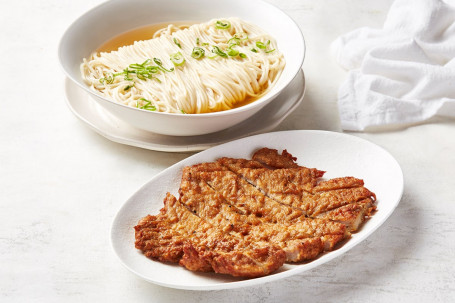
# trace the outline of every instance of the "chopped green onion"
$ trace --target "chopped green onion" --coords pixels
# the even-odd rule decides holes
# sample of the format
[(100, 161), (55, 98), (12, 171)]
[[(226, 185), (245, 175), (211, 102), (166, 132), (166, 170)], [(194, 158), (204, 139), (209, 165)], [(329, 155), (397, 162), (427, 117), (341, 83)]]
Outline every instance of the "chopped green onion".
[(200, 59), (200, 58), (204, 57), (205, 54), (205, 50), (199, 47), (194, 47), (192, 52), (191, 55), (192, 57), (196, 59)]
[(125, 75), (125, 80), (129, 80), (132, 81), (132, 78), (128, 76), (130, 75), (128, 74), (136, 74), (137, 78), (142, 79), (140, 80), (152, 79), (154, 78), (152, 74), (158, 73), (160, 69), (156, 66), (152, 66), (148, 65), (151, 61), (152, 60), (148, 59), (141, 64), (134, 63), (136, 64), (130, 64), (129, 67), (130, 69), (126, 68), (123, 72)]
[(266, 49), (266, 45), (263, 43), (259, 41), (256, 42), (256, 47), (258, 47), (260, 49), (264, 49), (264, 50)]
[(243, 32), (235, 34), (232, 38), (231, 37), (228, 41), (229, 48), (230, 47), (237, 45), (240, 45), (241, 42), (248, 40), (248, 37), (246, 33)]
[(134, 63), (135, 64), (131, 64), (130, 63), (129, 68), (136, 69), (140, 69), (145, 67), (147, 61), (142, 64)]
[(210, 44), (208, 43), (203, 43), (200, 45), (204, 46), (208, 46)]
[(100, 79), (100, 83), (104, 84), (104, 83), (108, 84), (112, 84), (113, 83), (115, 78), (114, 74), (109, 74), (111, 75), (108, 75)]
[(153, 58), (153, 60), (158, 66), (161, 70), (168, 72), (170, 72), (174, 70), (174, 68), (169, 69), (169, 70), (163, 67), (162, 65), (162, 61), (158, 58)]
[(233, 57), (239, 55), (239, 51), (235, 49), (232, 48), (228, 48), (227, 53), (228, 55)]
[(185, 59), (182, 54), (181, 52), (176, 52), (178, 53), (172, 54), (170, 55), (170, 59), (173, 63), (176, 66), (180, 66), (184, 64), (185, 63)]
[(137, 108), (151, 111), (156, 111), (156, 107), (152, 105), (151, 106), (151, 101), (148, 100), (144, 98), (140, 98), (140, 100), (145, 102), (145, 104), (141, 106), (140, 107), (137, 101), (136, 106)]
[(158, 66), (162, 66), (162, 61), (158, 58), (153, 58), (153, 60)]
[(221, 29), (226, 30), (230, 28), (231, 26), (230, 22), (229, 22), (226, 20), (218, 20), (217, 22), (216, 20), (215, 26), (217, 29)]
[(229, 47), (239, 45), (239, 39), (238, 39), (234, 37), (233, 37), (229, 39), (228, 42)]
[(221, 51), (221, 49), (217, 46), (213, 46), (212, 51), (214, 53), (220, 56), (225, 58), (229, 56), (225, 53), (226, 52)]
[(188, 114), (182, 109), (180, 109), (181, 113), (184, 114)]
[(257, 49), (253, 48), (252, 47), (251, 51), (257, 53), (259, 51)]
[[(133, 81), (132, 75), (136, 75), (137, 79), (143, 80), (152, 79), (161, 82), (161, 81), (153, 75), (161, 72), (162, 71), (171, 72), (175, 69), (173, 67), (169, 70), (163, 67), (160, 59), (154, 57), (153, 61), (158, 65), (151, 65), (152, 60), (150, 59), (145, 60), (142, 64), (136, 63), (131, 64), (121, 72), (109, 74), (99, 80), (101, 84), (107, 83), (105, 84), (110, 84), (114, 83), (115, 77), (122, 75), (124, 75), (124, 79), (127, 81)], [(132, 88), (127, 86), (125, 90)]]
[(148, 68), (147, 66), (147, 71), (149, 71), (151, 73), (159, 73), (160, 69), (158, 66), (149, 66)]
[(248, 36), (245, 32), (242, 32), (234, 34), (234, 38), (238, 39), (242, 41), (244, 41), (248, 40)]
[(247, 58), (246, 54), (242, 53), (239, 53), (239, 56), (242, 58)]
[(196, 45), (200, 46), (199, 45), (200, 43), (200, 39), (198, 38), (196, 38)]
[(134, 82), (130, 85), (127, 85), (124, 89), (124, 91), (127, 91), (133, 87), (134, 87), (135, 83)]
[(176, 45), (181, 49), (182, 48), (180, 44), (176, 38), (174, 36), (173, 40)]
[(256, 46), (260, 49), (264, 50), (266, 54), (267, 53), (270, 53), (274, 51), (275, 51), (275, 49), (269, 50), (267, 50), (267, 49), (271, 42), (270, 41), (269, 39), (265, 44), (262, 42), (258, 41), (256, 42)]

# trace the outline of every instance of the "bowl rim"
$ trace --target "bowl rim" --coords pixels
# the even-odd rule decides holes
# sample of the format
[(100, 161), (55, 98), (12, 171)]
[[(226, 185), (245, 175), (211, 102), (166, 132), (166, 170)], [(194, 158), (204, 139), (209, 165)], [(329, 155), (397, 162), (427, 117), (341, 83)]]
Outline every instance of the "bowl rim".
[(109, 99), (92, 90), (87, 86), (72, 77), (71, 73), (64, 68), (63, 57), (63, 45), (73, 27), (84, 18), (89, 15), (94, 13), (99, 10), (116, 2), (124, 2), (124, 0), (110, 0), (97, 5), (86, 11), (70, 23), (62, 35), (59, 42), (57, 53), (60, 65), (60, 67), (68, 78), (92, 96), (93, 96), (104, 102), (108, 102), (110, 105), (119, 106), (126, 109), (136, 111), (147, 113), (150, 115), (159, 114), (157, 115), (177, 117), (186, 119), (196, 117), (206, 117), (232, 115), (260, 106), (262, 104), (272, 100), (288, 86), (297, 75), (303, 64), (306, 54), (306, 42), (303, 34), (299, 26), (295, 20), (285, 12), (275, 5), (261, 0), (249, 0), (249, 2), (255, 2), (272, 8), (286, 17), (294, 25), (297, 30), (303, 49), (302, 55), (299, 59), (296, 70), (294, 72), (287, 83), (279, 90), (272, 94), (270, 94), (271, 91), (267, 92), (257, 100), (248, 104), (238, 107), (226, 110), (206, 113), (187, 114), (181, 113), (173, 113), (153, 111), (149, 111), (142, 109), (129, 106)]

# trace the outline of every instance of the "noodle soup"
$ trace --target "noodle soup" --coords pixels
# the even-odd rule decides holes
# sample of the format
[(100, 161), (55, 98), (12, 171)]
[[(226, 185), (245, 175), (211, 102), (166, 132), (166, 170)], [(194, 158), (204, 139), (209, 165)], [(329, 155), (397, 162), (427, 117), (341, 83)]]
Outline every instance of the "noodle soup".
[(193, 114), (208, 113), (232, 109), (252, 102), (267, 92), (276, 82), (285, 66), (284, 57), (279, 51), (274, 38), (266, 33), (261, 28), (237, 18), (215, 19), (208, 22), (195, 24), (175, 23), (167, 25), (162, 24), (144, 27), (118, 36), (102, 46), (81, 64), (81, 74), (84, 82), (110, 100), (143, 110), (179, 114)]

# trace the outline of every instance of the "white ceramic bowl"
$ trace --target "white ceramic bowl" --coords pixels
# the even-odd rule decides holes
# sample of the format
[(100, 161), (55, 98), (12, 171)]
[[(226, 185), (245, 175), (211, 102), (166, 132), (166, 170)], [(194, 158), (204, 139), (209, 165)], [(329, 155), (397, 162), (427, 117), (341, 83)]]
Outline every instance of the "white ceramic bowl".
[[(305, 44), (301, 31), (294, 21), (283, 12), (274, 6), (259, 0), (231, 0), (225, 1), (191, 0), (111, 0), (89, 11), (76, 20), (67, 30), (60, 41), (59, 50), (59, 60), (67, 76), (93, 97), (105, 109), (120, 119), (138, 128), (165, 135), (186, 136), (207, 134), (228, 128), (239, 123), (253, 115), (267, 104), (288, 85), (297, 74), (303, 63), (305, 52)], [(286, 66), (275, 86), (265, 95), (256, 101), (244, 106), (226, 111), (203, 114), (191, 114), (187, 115), (153, 112), (130, 107), (107, 99), (88, 87), (82, 80), (79, 67), (83, 58), (86, 58), (103, 43), (122, 33), (135, 28), (151, 24), (179, 21), (199, 21), (204, 22), (212, 19), (225, 17), (237, 17), (260, 26), (277, 40), (278, 47), (285, 57)]]

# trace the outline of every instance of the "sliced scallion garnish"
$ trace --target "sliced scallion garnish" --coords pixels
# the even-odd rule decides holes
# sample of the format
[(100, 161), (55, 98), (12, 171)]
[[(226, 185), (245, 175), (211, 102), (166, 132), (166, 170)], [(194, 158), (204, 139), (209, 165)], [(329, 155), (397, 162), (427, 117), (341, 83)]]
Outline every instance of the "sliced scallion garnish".
[(144, 98), (140, 98), (140, 100), (145, 102), (145, 104), (141, 106), (140, 107), (138, 102), (136, 102), (136, 106), (137, 108), (152, 111), (156, 111), (156, 107), (150, 103), (152, 102)]
[(132, 84), (128, 85), (124, 88), (124, 91), (127, 91), (133, 87), (134, 87), (135, 83), (133, 82)]
[(173, 67), (170, 69), (169, 70), (163, 67), (162, 62), (159, 58), (153, 58), (153, 61), (157, 64), (160, 69), (167, 72), (171, 72), (175, 70), (174, 69)]
[(175, 37), (174, 36), (173, 40), (176, 45), (181, 49), (183, 47), (181, 45)]
[(228, 40), (228, 44), (230, 48), (231, 47), (236, 45), (240, 45), (240, 43), (245, 41), (248, 40), (248, 37), (246, 33), (242, 32), (234, 34), (234, 36)]
[[(99, 80), (101, 84), (107, 83), (105, 84), (110, 84), (114, 83), (115, 77), (122, 75), (124, 75), (124, 79), (127, 81), (133, 81), (132, 75), (136, 75), (137, 79), (143, 80), (152, 79), (161, 82), (158, 78), (153, 75), (159, 73), (162, 71), (171, 72), (175, 69), (173, 67), (169, 70), (163, 67), (160, 59), (154, 57), (153, 61), (158, 65), (151, 65), (152, 60), (150, 59), (145, 60), (142, 64), (136, 63), (131, 64), (121, 72), (117, 73), (112, 73), (107, 75)], [(131, 89), (126, 87), (126, 90)]]
[(229, 47), (230, 47), (234, 46), (239, 45), (240, 41), (240, 40), (234, 37), (228, 40), (228, 42)]
[(265, 51), (265, 53), (270, 53), (274, 51), (275, 51), (275, 49), (269, 50), (267, 50), (267, 49), (271, 42), (270, 41), (269, 39), (266, 43), (265, 43), (258, 41), (256, 43), (256, 47)]
[(252, 47), (251, 51), (257, 53), (259, 51), (257, 49), (253, 48)]
[(221, 29), (226, 30), (230, 28), (231, 26), (230, 22), (226, 20), (218, 20), (217, 22), (216, 20), (215, 26), (217, 29)]
[(128, 75), (132, 74), (136, 74), (137, 78), (142, 79), (140, 80), (153, 79), (157, 79), (152, 75), (158, 73), (159, 73), (160, 70), (158, 66), (154, 66), (150, 65), (151, 61), (152, 60), (148, 59), (141, 64), (136, 63), (134, 64), (130, 64), (128, 68), (124, 69), (123, 73), (125, 74), (125, 80), (129, 80), (132, 81), (132, 78)]
[(121, 75), (123, 72), (124, 76), (124, 80), (129, 81), (133, 81), (133, 78), (131, 77), (130, 76), (131, 71), (127, 68), (125, 68), (122, 73), (118, 73), (115, 75)]
[(257, 40), (256, 45), (257, 48), (265, 50), (266, 49), (266, 45), (262, 42), (258, 41)]
[(221, 49), (217, 46), (213, 46), (212, 50), (211, 51), (216, 54), (222, 57), (227, 58), (228, 56), (225, 52), (221, 51)]
[(233, 48), (229, 48), (228, 47), (227, 52), (228, 55), (233, 57), (239, 55), (239, 51)]
[(115, 78), (114, 74), (109, 74), (111, 75), (108, 75), (102, 78), (99, 79), (100, 83), (104, 84), (104, 83), (108, 84), (112, 84), (113, 83)]
[(248, 40), (248, 35), (244, 32), (240, 32), (235, 34), (234, 33), (234, 38), (236, 38), (242, 41), (244, 41)]
[(180, 51), (176, 53), (170, 55), (170, 59), (173, 63), (176, 66), (180, 66), (184, 64), (185, 63), (185, 59)]
[(242, 53), (239, 53), (239, 55), (240, 57), (245, 59), (246, 58), (247, 58), (246, 54)]
[(192, 52), (191, 55), (193, 58), (198, 59), (199, 59), (205, 56), (205, 50), (199, 47), (194, 47)]

